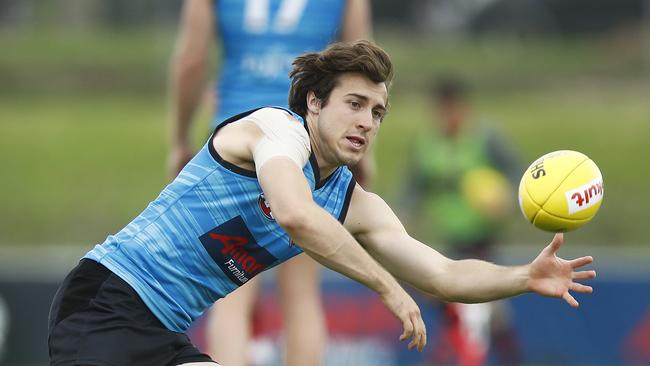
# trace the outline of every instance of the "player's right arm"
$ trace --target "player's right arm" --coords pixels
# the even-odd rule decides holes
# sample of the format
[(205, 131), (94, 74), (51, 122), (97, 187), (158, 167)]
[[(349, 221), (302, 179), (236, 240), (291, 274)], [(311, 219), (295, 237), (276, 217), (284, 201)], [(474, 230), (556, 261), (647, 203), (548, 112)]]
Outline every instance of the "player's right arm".
[(426, 331), (417, 305), (390, 274), (373, 259), (356, 241), (347, 230), (326, 211), (314, 203), (310, 190), (301, 170), (287, 158), (277, 157), (268, 161), (261, 167), (258, 178), (276, 220), (305, 252), (321, 264), (361, 283), (377, 292), (390, 310), (402, 321), (404, 328), (401, 340), (414, 337), (408, 348), (417, 347), (420, 352), (426, 343)]
[[(368, 254), (342, 225), (329, 213), (314, 202), (311, 191), (302, 171), (309, 156), (309, 139), (303, 127), (291, 116), (292, 121), (278, 120), (267, 126), (270, 132), (264, 131), (252, 122), (242, 121), (223, 127), (213, 142), (216, 149), (223, 158), (244, 168), (255, 168), (259, 182), (276, 221), (305, 252), (323, 265), (363, 284), (378, 293), (385, 304), (402, 323), (404, 331), (399, 340), (412, 338), (408, 347), (422, 349), (426, 343), (426, 331), (418, 306), (391, 275)], [(273, 135), (291, 133), (297, 138), (280, 141), (275, 140)], [(295, 123), (302, 131), (290, 127), (285, 131), (277, 131), (277, 127), (285, 123)], [(296, 145), (295, 140), (303, 140)]]
[(174, 55), (171, 61), (169, 76), (170, 81), (172, 105), (171, 148), (169, 160), (169, 173), (175, 176), (191, 158), (194, 153), (191, 143), (190, 132), (191, 123), (203, 92), (205, 83), (205, 77), (208, 60), (208, 54), (213, 37), (214, 25), (214, 17), (211, 0), (185, 0), (182, 9), (179, 32), (175, 45)]

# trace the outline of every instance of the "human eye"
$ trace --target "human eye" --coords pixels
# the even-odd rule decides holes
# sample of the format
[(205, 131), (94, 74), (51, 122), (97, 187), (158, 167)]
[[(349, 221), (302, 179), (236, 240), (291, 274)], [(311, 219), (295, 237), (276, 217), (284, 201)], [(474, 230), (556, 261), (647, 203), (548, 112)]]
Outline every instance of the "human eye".
[(349, 100), (349, 104), (353, 110), (359, 110), (361, 108), (361, 104), (357, 101), (355, 100), (351, 100), (350, 102)]
[(376, 110), (372, 112), (373, 118), (381, 122), (383, 120), (384, 114), (382, 111)]

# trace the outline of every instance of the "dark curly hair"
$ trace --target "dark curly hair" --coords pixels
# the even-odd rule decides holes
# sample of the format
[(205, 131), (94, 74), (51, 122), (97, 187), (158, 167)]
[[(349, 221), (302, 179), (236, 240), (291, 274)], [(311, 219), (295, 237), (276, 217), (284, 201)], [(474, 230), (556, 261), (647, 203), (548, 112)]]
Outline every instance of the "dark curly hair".
[(313, 91), (316, 97), (322, 101), (322, 106), (326, 105), (331, 92), (337, 84), (338, 78), (342, 73), (358, 73), (377, 83), (385, 82), (388, 89), (393, 75), (393, 67), (389, 56), (384, 50), (369, 41), (362, 40), (351, 43), (342, 42), (334, 43), (321, 52), (307, 53), (296, 58), (292, 63), (293, 68), (289, 75), (291, 79), (291, 87), (289, 92), (288, 101), (290, 109), (305, 118), (307, 113), (307, 95), (309, 91)]

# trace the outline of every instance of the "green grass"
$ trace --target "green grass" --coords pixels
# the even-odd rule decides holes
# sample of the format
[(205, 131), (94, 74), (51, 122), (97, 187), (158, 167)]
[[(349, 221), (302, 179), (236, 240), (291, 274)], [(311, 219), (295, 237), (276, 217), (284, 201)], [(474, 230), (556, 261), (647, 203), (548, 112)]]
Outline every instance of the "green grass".
[(165, 83), (164, 79), (175, 36), (172, 31), (150, 30), (135, 32), (103, 32), (93, 29), (89, 30), (55, 29), (42, 29), (36, 27), (24, 32), (0, 33), (0, 46), (9, 52), (4, 52), (0, 60), (0, 92), (44, 92), (57, 93), (61, 91), (93, 91), (98, 88), (102, 90), (114, 90), (120, 93), (136, 91), (163, 91)]
[[(73, 35), (59, 32), (37, 32), (9, 35), (0, 33), (0, 45), (13, 51), (0, 58), (0, 158), (3, 169), (0, 191), (0, 244), (96, 243), (123, 226), (155, 197), (168, 180), (165, 174), (167, 132), (166, 71), (173, 40), (173, 31), (128, 33), (82, 32)], [(606, 191), (604, 204), (595, 221), (573, 235), (578, 242), (650, 244), (650, 238), (643, 225), (648, 221), (646, 189), (650, 152), (645, 141), (650, 134), (649, 67), (644, 67), (640, 51), (620, 50), (610, 40), (593, 40), (505, 42), (496, 40), (445, 42), (378, 34), (377, 39), (393, 56), (397, 71), (391, 98), (392, 109), (380, 132), (376, 147), (379, 170), (375, 189), (397, 207), (403, 191), (406, 158), (410, 142), (428, 120), (428, 105), (419, 92), (431, 77), (445, 71), (465, 75), (475, 86), (476, 115), (492, 121), (511, 138), (525, 164), (547, 152), (558, 149), (576, 149), (595, 159), (605, 177)], [(508, 242), (547, 240), (549, 236), (536, 231), (517, 213), (505, 236)], [(207, 117), (204, 111), (201, 126), (195, 129), (197, 143), (203, 139)]]
[(115, 230), (152, 198), (164, 183), (164, 113), (160, 113), (164, 100), (135, 99), (123, 97), (64, 96), (31, 96), (27, 99), (1, 98), (10, 108), (1, 108), (3, 142), (0, 146), (0, 153), (6, 173), (3, 179), (2, 218), (0, 222), (1, 242), (78, 242), (86, 240), (99, 240), (98, 236)]
[(396, 74), (399, 82), (413, 84), (420, 84), (441, 73), (449, 73), (462, 75), (473, 82), (476, 86), (492, 89), (513, 88), (517, 89), (524, 88), (534, 89), (542, 87), (549, 83), (571, 82), (576, 79), (609, 77), (619, 79), (635, 79), (642, 75), (648, 76), (650, 65), (645, 65), (640, 42), (630, 39), (627, 48), (614, 39), (539, 39), (523, 40), (505, 39), (441, 40), (433, 41), (428, 38), (411, 37), (407, 40), (401, 35), (388, 34), (380, 40), (382, 44), (391, 55), (397, 67)]

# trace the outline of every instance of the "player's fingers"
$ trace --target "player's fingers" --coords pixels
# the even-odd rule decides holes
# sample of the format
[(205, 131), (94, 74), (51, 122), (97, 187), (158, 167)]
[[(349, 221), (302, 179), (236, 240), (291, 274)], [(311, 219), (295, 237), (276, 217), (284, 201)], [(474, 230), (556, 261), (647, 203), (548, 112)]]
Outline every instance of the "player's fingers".
[(563, 242), (563, 233), (556, 233), (552, 241), (548, 246), (547, 249), (552, 253), (556, 253), (559, 249)]
[(570, 306), (574, 307), (578, 307), (579, 305), (579, 304), (571, 294), (567, 291), (562, 295), (562, 297)]
[(413, 328), (412, 340), (411, 341), (408, 346), (408, 350), (418, 346), (420, 340), (421, 332), (418, 326), (417, 320), (414, 314), (411, 313), (409, 316), (410, 323), (412, 324)]
[(423, 347), (426, 342), (426, 336), (422, 331), (418, 331), (414, 333), (414, 336), (412, 340), (409, 344), (408, 349), (418, 348), (418, 351), (422, 351)]
[(409, 345), (409, 349), (416, 348), (421, 352), (426, 342), (426, 329), (424, 328), (424, 324), (418, 311), (410, 316), (414, 326), (414, 334), (412, 342)]
[(420, 340), (420, 344), (418, 348), (418, 349), (421, 353), (422, 351), (425, 346), (427, 342), (427, 338), (426, 327), (422, 318), (420, 316), (419, 321), (421, 328), (422, 331)]
[(408, 320), (403, 321), (404, 332), (402, 334), (399, 339), (402, 341), (412, 337), (413, 333), (413, 325), (410, 319), (406, 319)]
[(589, 256), (585, 256), (578, 258), (574, 259), (569, 262), (572, 268), (576, 268), (589, 264), (593, 262), (593, 257)]
[(596, 271), (592, 270), (588, 270), (590, 271), (583, 271), (573, 272), (572, 277), (573, 280), (581, 280), (595, 278), (596, 276)]
[(414, 336), (410, 343), (409, 341), (408, 348), (409, 350), (414, 348), (415, 347), (419, 344), (419, 340), (420, 336), (418, 333), (414, 333)]
[(593, 292), (593, 288), (590, 286), (589, 286), (573, 282), (569, 287), (569, 289), (576, 292), (585, 293), (591, 293)]

